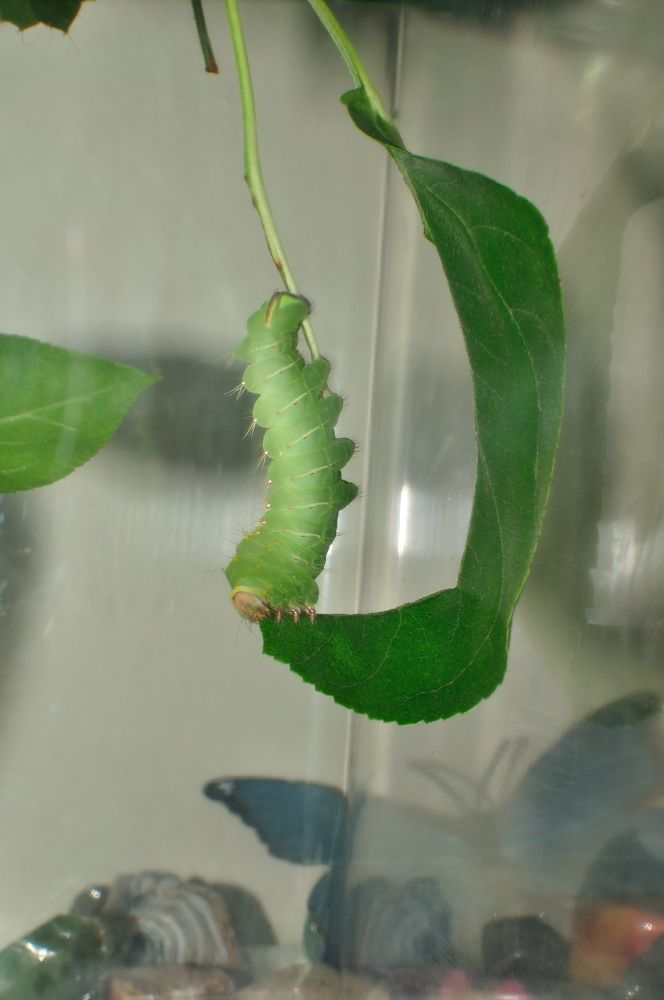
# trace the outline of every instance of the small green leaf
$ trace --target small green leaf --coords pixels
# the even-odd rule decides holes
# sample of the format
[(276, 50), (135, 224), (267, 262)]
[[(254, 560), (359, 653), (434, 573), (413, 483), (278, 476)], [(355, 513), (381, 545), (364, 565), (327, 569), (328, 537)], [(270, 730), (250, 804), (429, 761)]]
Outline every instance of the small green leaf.
[(0, 492), (15, 492), (47, 485), (65, 476), (94, 455), (110, 439), (140, 393), (157, 379), (128, 366), (23, 337), (0, 334)]
[(396, 609), (371, 615), (319, 616), (316, 623), (263, 620), (264, 652), (290, 664), (295, 672), (346, 707), (375, 718), (404, 724), (441, 719), (470, 709), (495, 689), (505, 674), (513, 613), (533, 560), (551, 482), (562, 414), (565, 356), (565, 339), (560, 289), (554, 253), (543, 218), (533, 205), (506, 187), (482, 175), (407, 152), (391, 125), (374, 112), (361, 89), (343, 97), (357, 126), (383, 144), (397, 164), (418, 205), (426, 237), (434, 243), (446, 273), (466, 343), (474, 385), (478, 458), (473, 511), (457, 586)]
[(0, 0), (0, 22), (6, 21), (12, 23), (22, 30), (31, 27), (40, 23), (67, 32), (80, 10), (83, 0)]

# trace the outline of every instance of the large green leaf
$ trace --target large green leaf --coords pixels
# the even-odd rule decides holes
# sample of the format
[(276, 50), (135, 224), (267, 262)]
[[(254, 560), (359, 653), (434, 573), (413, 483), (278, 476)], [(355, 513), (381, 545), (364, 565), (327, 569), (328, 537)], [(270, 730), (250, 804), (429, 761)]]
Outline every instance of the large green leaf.
[(32, 489), (58, 480), (89, 459), (109, 440), (140, 393), (157, 378), (127, 366), (19, 336), (0, 335), (0, 492), (13, 492)]
[(290, 664), (295, 672), (343, 705), (369, 716), (402, 724), (438, 720), (470, 709), (495, 689), (505, 673), (513, 613), (533, 560), (552, 477), (562, 411), (565, 342), (560, 290), (555, 258), (544, 221), (533, 205), (504, 186), (480, 174), (410, 153), (403, 147), (390, 124), (377, 118), (361, 89), (343, 97), (357, 126), (386, 147), (413, 193), (428, 239), (435, 245), (445, 270), (465, 339), (474, 385), (478, 458), (473, 511), (457, 586), (400, 608), (376, 614), (351, 616), (319, 616), (316, 623), (263, 620), (264, 652)]
[(5, 21), (12, 23), (22, 30), (41, 23), (67, 32), (80, 10), (83, 0), (0, 0), (0, 22)]

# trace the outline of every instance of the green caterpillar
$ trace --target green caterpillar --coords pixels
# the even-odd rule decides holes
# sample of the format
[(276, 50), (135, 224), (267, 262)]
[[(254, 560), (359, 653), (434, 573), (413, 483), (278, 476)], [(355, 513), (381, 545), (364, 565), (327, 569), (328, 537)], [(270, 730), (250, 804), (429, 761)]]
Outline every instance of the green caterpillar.
[(290, 613), (296, 620), (305, 612), (313, 621), (319, 592), (316, 580), (324, 566), (328, 550), (335, 537), (339, 512), (357, 496), (357, 486), (342, 479), (340, 473), (355, 451), (353, 440), (335, 437), (334, 430), (343, 405), (341, 397), (326, 390), (330, 364), (323, 357), (306, 364), (297, 347), (299, 326), (310, 313), (311, 305), (305, 298), (288, 293), (277, 293), (249, 318), (247, 334), (232, 356), (247, 363), (240, 388), (259, 395), (253, 407), (253, 423), (265, 428), (262, 453), (270, 459), (266, 512), (256, 528), (241, 541), (225, 573), (232, 589), (231, 598), (236, 610), (249, 621)]

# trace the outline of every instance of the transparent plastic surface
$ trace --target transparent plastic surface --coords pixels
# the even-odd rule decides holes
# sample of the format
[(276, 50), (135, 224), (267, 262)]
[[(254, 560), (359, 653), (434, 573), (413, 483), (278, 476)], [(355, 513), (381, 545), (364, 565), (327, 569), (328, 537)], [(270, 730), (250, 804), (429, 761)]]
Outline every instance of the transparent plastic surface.
[[(453, 996), (593, 996), (664, 995), (662, 951), (650, 947), (662, 931), (662, 736), (658, 703), (662, 688), (662, 468), (657, 427), (661, 413), (664, 118), (661, 58), (648, 41), (663, 28), (661, 4), (592, 4), (532, 5), (500, 24), (409, 9), (402, 22), (397, 98), (399, 121), (411, 148), (487, 173), (532, 199), (548, 221), (559, 258), (569, 336), (567, 403), (557, 473), (534, 571), (517, 612), (506, 681), (493, 697), (466, 716), (427, 727), (402, 729), (354, 719), (349, 753), (349, 795), (353, 817), (345, 891), (346, 920), (363, 926), (365, 938), (346, 941), (351, 966), (383, 960), (392, 982)], [(361, 601), (364, 610), (393, 606), (455, 582), (471, 507), (475, 460), (470, 376), (452, 306), (440, 280), (435, 254), (419, 238), (419, 223), (396, 174), (389, 187), (374, 397)]]
[[(38, 964), (45, 956), (31, 930), (47, 923), (59, 947), (75, 935), (69, 920), (114, 917), (116, 934), (93, 974), (4, 996), (223, 997), (241, 988), (267, 995), (420, 994), (444, 997), (595, 997), (664, 997), (664, 961), (656, 941), (664, 930), (664, 820), (658, 806), (664, 773), (660, 721), (663, 601), (662, 316), (664, 132), (661, 41), (664, 11), (658, 0), (388, 7), (350, 3), (339, 11), (412, 150), (486, 173), (532, 199), (547, 219), (559, 256), (569, 334), (567, 404), (557, 474), (536, 564), (517, 612), (506, 681), (493, 697), (462, 718), (404, 729), (351, 716), (260, 653), (260, 636), (234, 616), (220, 569), (260, 512), (263, 474), (254, 467), (258, 444), (243, 439), (249, 406), (227, 394), (239, 377), (226, 363), (249, 315), (278, 285), (241, 177), (241, 112), (221, 3), (206, 6), (222, 76), (204, 75), (188, 1), (86, 3), (69, 40), (38, 28), (23, 36), (0, 27), (0, 117), (5, 137), (0, 200), (0, 329), (131, 362), (164, 378), (137, 406), (114, 442), (89, 464), (53, 487), (3, 499), (0, 532), (2, 636), (0, 760), (0, 945), (27, 937)], [(388, 608), (454, 584), (470, 515), (476, 461), (470, 374), (453, 306), (409, 195), (380, 148), (355, 132), (337, 98), (350, 84), (338, 56), (303, 3), (242, 3), (256, 86), (266, 177), (282, 234), (303, 291), (312, 297), (321, 350), (333, 359), (333, 387), (348, 399), (339, 428), (360, 444), (347, 475), (361, 486), (362, 499), (345, 512), (321, 584), (321, 610), (354, 612)], [(185, 952), (144, 928), (156, 914), (164, 921)]]

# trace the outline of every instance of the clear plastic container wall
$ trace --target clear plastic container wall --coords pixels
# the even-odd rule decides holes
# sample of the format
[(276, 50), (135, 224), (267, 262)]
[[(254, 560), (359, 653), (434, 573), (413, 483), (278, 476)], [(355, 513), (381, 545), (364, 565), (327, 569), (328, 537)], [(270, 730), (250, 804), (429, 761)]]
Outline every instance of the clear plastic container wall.
[[(245, 438), (250, 403), (231, 394), (240, 370), (227, 362), (249, 316), (279, 285), (242, 178), (242, 113), (222, 4), (206, 5), (221, 75), (204, 73), (189, 1), (85, 3), (69, 35), (0, 26), (0, 116), (5, 136), (0, 201), (0, 329), (124, 361), (161, 375), (98, 457), (55, 486), (3, 497), (0, 526), (2, 661), (0, 668), (0, 946), (21, 939), (59, 914), (122, 913), (143, 935), (143, 956), (76, 986), (62, 978), (63, 996), (149, 996), (135, 967), (154, 970), (164, 997), (173, 997), (183, 971), (216, 965), (195, 934), (190, 953), (150, 939), (149, 914), (168, 912), (175, 938), (187, 922), (187, 906), (216, 908), (218, 883), (240, 887), (230, 908), (243, 956), (219, 990), (252, 989), (273, 969), (317, 961), (342, 968), (362, 995), (385, 991), (465, 997), (625, 997), (634, 983), (664, 996), (664, 963), (656, 944), (664, 929), (664, 816), (658, 808), (664, 744), (660, 724), (664, 533), (661, 428), (664, 127), (662, 93), (664, 10), (656, 0), (410, 5), (345, 4), (338, 11), (412, 150), (488, 174), (532, 200), (546, 217), (558, 253), (569, 339), (565, 416), (554, 485), (536, 562), (516, 614), (505, 683), (469, 714), (434, 724), (399, 727), (351, 715), (262, 653), (259, 631), (237, 619), (222, 571), (240, 537), (260, 516), (265, 484), (256, 441)], [(347, 472), (362, 494), (345, 512), (321, 582), (321, 612), (366, 612), (392, 607), (455, 584), (471, 512), (476, 456), (470, 371), (451, 297), (408, 191), (382, 149), (355, 130), (337, 97), (351, 85), (343, 63), (306, 4), (246, 0), (242, 5), (254, 73), (265, 174), (278, 223), (301, 288), (311, 299), (322, 352), (333, 361), (332, 385), (346, 400), (339, 428), (360, 444)], [(319, 837), (345, 800), (337, 846), (303, 865), (279, 844), (280, 817), (302, 815)], [(211, 781), (232, 792), (248, 823), (202, 792)], [(266, 990), (304, 989), (301, 970)], [(331, 807), (320, 786), (345, 794)], [(323, 976), (310, 989), (342, 988)], [(247, 815), (254, 795), (262, 821)]]

